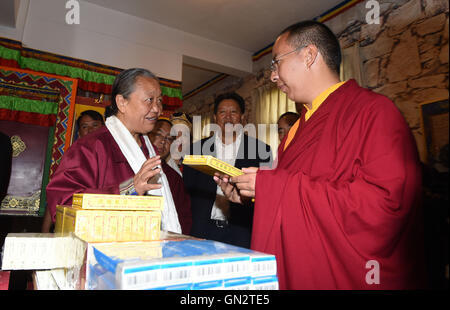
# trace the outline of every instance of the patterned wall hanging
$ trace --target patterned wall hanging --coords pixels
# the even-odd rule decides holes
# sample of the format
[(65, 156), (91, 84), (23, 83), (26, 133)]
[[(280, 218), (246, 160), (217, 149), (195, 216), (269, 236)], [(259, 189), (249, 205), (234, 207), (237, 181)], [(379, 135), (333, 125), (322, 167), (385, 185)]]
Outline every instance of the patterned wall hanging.
[[(15, 141), (23, 140), (22, 153), (13, 159), (12, 175), (15, 171), (22, 174), (26, 174), (23, 168), (30, 164), (29, 173), (22, 179), (23, 187), (30, 186), (34, 189), (20, 188), (21, 175), (11, 176), (16, 182), (16, 186), (10, 183), (8, 190), (8, 195), (3, 201), (0, 208), (1, 214), (43, 215), (45, 208), (45, 188), (49, 179), (56, 170), (63, 154), (70, 144), (76, 93), (78, 81), (76, 79), (14, 68), (0, 67), (0, 130), (11, 136), (16, 135)], [(36, 192), (36, 180), (40, 180), (40, 185), (39, 192)], [(20, 169), (14, 169), (14, 160), (21, 165)], [(10, 188), (21, 195), (10, 194)], [(43, 162), (36, 160), (41, 154), (43, 158)], [(32, 174), (34, 172), (43, 174), (39, 176)], [(36, 152), (31, 156), (29, 152)]]
[[(21, 42), (12, 40), (5, 38), (0, 38), (0, 66), (3, 66), (26, 69), (78, 79), (78, 88), (83, 91), (90, 92), (99, 93), (107, 95), (111, 93), (113, 83), (116, 75), (122, 71), (123, 69), (59, 55), (23, 47)], [(163, 108), (167, 111), (174, 111), (182, 106), (182, 101), (181, 82), (159, 77), (163, 99)]]

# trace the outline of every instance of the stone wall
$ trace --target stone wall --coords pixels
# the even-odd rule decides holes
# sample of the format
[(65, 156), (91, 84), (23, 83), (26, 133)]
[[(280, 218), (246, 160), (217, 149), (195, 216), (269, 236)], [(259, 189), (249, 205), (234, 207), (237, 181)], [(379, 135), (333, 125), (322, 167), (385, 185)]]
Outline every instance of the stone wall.
[[(328, 21), (326, 23), (338, 37), (343, 49), (357, 43), (360, 47), (362, 77), (364, 86), (389, 97), (401, 111), (415, 136), (421, 158), (425, 160), (425, 141), (421, 121), (420, 104), (448, 98), (449, 76), (449, 41), (448, 37), (449, 23), (449, 5), (447, 0), (380, 0), (380, 24), (367, 24), (365, 20), (367, 12), (366, 1), (360, 3)], [(267, 70), (262, 69), (253, 75), (243, 78), (228, 77), (210, 88), (192, 97), (185, 101), (182, 110), (192, 114), (199, 114), (207, 110), (212, 111), (212, 105), (215, 96), (226, 91), (235, 91), (245, 98), (248, 109), (246, 113), (248, 122), (252, 122), (252, 91), (259, 86), (270, 83)], [(257, 67), (267, 68), (272, 56), (268, 55), (258, 61)]]
[(421, 159), (425, 161), (425, 143), (423, 130), (421, 123), (420, 104), (448, 98), (449, 76), (449, 52), (448, 48), (449, 12), (448, 0), (412, 0), (408, 1), (380, 0), (380, 24), (367, 24), (365, 20), (367, 11), (364, 1), (326, 23), (337, 35), (343, 48), (350, 46), (355, 43), (359, 43), (362, 68), (362, 74), (364, 86), (389, 97), (401, 111), (409, 125), (416, 139)]

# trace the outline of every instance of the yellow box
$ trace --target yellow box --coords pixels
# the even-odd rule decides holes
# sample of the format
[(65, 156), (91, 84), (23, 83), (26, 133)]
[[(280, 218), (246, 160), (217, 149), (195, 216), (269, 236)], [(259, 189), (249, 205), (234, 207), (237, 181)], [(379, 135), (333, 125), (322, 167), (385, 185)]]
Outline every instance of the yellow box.
[(55, 224), (54, 233), (58, 233), (58, 234), (63, 232), (63, 226), (65, 206), (61, 205), (57, 205), (56, 207)]
[(136, 241), (145, 241), (158, 240), (160, 236), (161, 215), (160, 211), (131, 211), (89, 210), (70, 207), (65, 207), (63, 230), (64, 233), (73, 232), (80, 238), (88, 242)]
[(95, 194), (94, 194), (76, 193), (73, 195), (72, 206), (77, 208), (88, 209), (127, 210), (139, 210), (143, 211), (162, 210), (164, 205), (164, 198), (161, 196), (146, 196), (124, 195)]
[(213, 176), (215, 172), (217, 172), (231, 176), (238, 176), (243, 174), (242, 170), (239, 169), (231, 165), (212, 156), (208, 155), (186, 155), (183, 160), (183, 164), (188, 165), (195, 169), (207, 174)]

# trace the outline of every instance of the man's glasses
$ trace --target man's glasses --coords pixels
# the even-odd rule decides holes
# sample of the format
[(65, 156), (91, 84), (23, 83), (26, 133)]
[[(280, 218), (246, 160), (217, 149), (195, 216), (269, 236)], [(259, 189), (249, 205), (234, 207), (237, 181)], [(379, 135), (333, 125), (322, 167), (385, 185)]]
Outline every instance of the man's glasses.
[(285, 57), (292, 53), (296, 52), (305, 47), (306, 46), (300, 46), (287, 53), (281, 55), (277, 57), (272, 59), (270, 67), (270, 70), (273, 72), (277, 72), (278, 70), (280, 60)]

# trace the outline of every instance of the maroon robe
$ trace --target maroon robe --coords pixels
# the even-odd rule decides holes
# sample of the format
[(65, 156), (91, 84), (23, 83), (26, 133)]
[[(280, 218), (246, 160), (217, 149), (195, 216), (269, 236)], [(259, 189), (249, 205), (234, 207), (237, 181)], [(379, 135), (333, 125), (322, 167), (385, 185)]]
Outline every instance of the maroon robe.
[[(71, 205), (72, 201), (72, 194), (80, 193), (120, 194), (119, 189), (119, 185), (123, 182), (132, 178), (135, 174), (106, 126), (81, 138), (77, 139), (73, 145), (67, 150), (63, 157), (57, 170), (46, 188), (48, 205), (53, 221), (55, 221), (56, 205)], [(169, 183), (181, 226), (184, 234), (190, 231), (191, 222), (190, 205), (190, 201), (184, 190), (184, 186), (181, 181), (177, 181), (176, 177), (173, 173), (180, 177), (174, 170), (172, 174), (165, 166), (163, 168)], [(149, 153), (142, 138), (142, 149), (146, 158), (149, 158)]]
[(56, 205), (71, 205), (72, 201), (72, 195), (75, 193), (119, 194), (119, 184), (134, 176), (134, 173), (108, 129), (104, 126), (96, 131), (76, 140), (72, 146), (65, 153), (57, 169), (46, 188), (48, 205), (53, 221), (55, 220)]
[[(306, 123), (303, 112), (299, 128), (292, 141), (283, 152), (285, 138), (278, 149), (278, 166), (273, 170), (258, 171), (256, 179), (256, 191), (252, 241), (252, 249), (276, 255), (280, 289), (412, 289), (421, 287), (424, 273), (421, 227), (418, 223), (420, 212), (421, 172), (415, 143), (409, 128), (399, 111), (391, 101), (383, 96), (358, 86), (354, 80), (350, 80), (330, 95)], [(379, 265), (379, 284), (373, 283), (375, 267), (371, 263), (374, 259)]]

